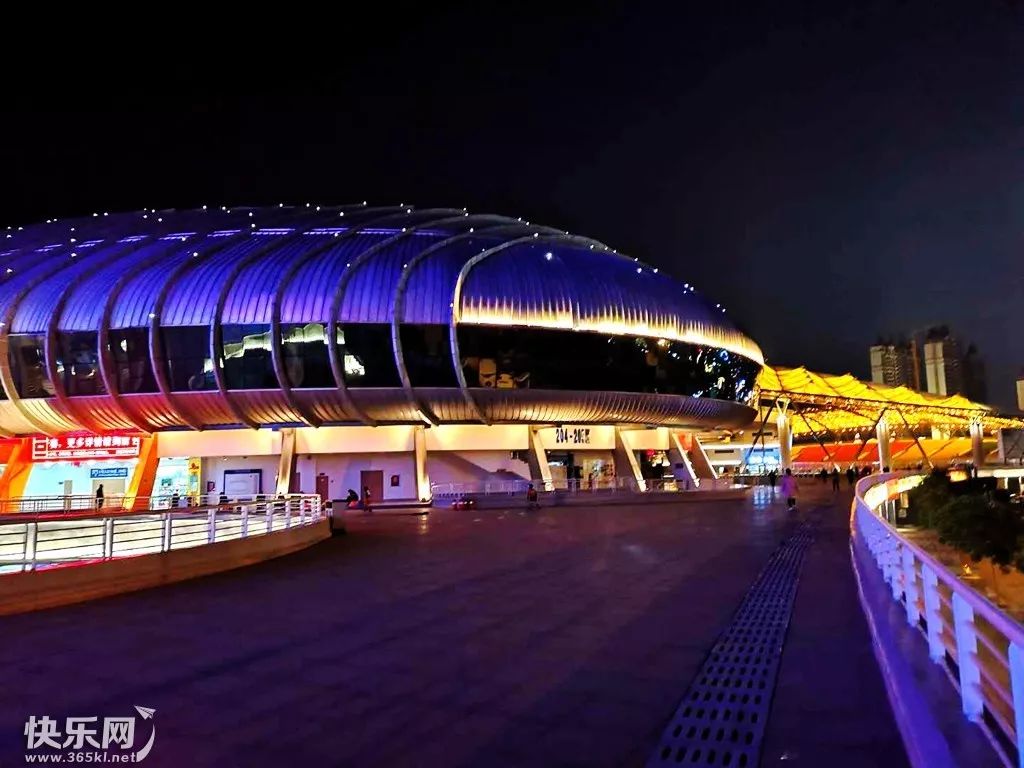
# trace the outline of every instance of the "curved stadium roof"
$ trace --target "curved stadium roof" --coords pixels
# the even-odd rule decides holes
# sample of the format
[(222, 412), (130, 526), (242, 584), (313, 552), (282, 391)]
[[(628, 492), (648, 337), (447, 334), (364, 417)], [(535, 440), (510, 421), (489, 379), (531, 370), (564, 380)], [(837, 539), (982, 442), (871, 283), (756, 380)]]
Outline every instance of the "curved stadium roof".
[[(594, 240), (512, 218), (457, 209), (359, 206), (334, 207), (231, 208), (103, 214), (7, 229), (0, 238), (0, 342), (19, 334), (52, 337), (59, 332), (117, 329), (311, 322), (523, 326), (654, 337), (720, 348), (761, 364), (759, 347), (734, 327), (724, 314), (689, 287)], [(313, 414), (287, 392), (256, 407), (241, 408), (229, 398), (192, 397), (186, 416), (179, 405), (181, 397), (162, 390), (159, 397), (140, 398), (131, 407), (107, 397), (74, 404), (58, 390), (52, 398), (15, 398), (6, 354), (0, 377), (10, 402), (4, 402), (0, 426), (5, 431), (66, 431), (79, 428), (164, 427), (347, 421), (352, 414)], [(395, 420), (419, 420), (415, 406)]]

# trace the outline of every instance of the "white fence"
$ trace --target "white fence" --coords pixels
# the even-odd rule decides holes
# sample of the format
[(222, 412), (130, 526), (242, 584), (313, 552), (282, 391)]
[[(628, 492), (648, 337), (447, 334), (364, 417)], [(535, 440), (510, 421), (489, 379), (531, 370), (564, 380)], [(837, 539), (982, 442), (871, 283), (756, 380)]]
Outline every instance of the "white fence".
[(111, 512), (124, 507), (137, 511), (170, 509), (217, 505), (222, 503), (264, 500), (272, 500), (274, 496), (267, 494), (241, 496), (223, 500), (218, 492), (191, 496), (176, 494), (131, 497), (120, 494), (107, 495), (101, 500), (92, 495), (54, 495), (24, 496), (13, 498), (0, 499), (0, 514), (15, 513), (79, 512), (100, 510)]
[(634, 478), (614, 478), (606, 480), (553, 480), (546, 483), (541, 479), (529, 480), (516, 478), (511, 480), (498, 480), (457, 483), (436, 483), (431, 486), (432, 494), (435, 499), (459, 498), (464, 496), (519, 495), (525, 494), (531, 484), (540, 492), (562, 492), (574, 495), (591, 493), (595, 494), (655, 492), (669, 492), (701, 490), (727, 489), (735, 486), (731, 478), (701, 479), (698, 486), (673, 479), (645, 479), (640, 486)]
[(0, 575), (63, 564), (99, 561), (122, 557), (163, 552), (270, 533), (317, 522), (324, 517), (318, 495), (291, 495), (280, 498), (252, 497), (220, 505), (175, 508), (154, 512), (23, 514), (0, 515)]
[(854, 507), (855, 534), (861, 537), (890, 588), (894, 599), (904, 605), (908, 623), (922, 630), (926, 637), (931, 660), (947, 664), (958, 677), (963, 714), (973, 721), (986, 720), (996, 725), (1002, 736), (1017, 748), (1019, 765), (1024, 766), (1024, 628), (968, 585), (962, 582), (933, 557), (905, 538), (879, 514), (891, 500), (919, 484), (924, 475), (888, 475), (864, 477), (857, 485)]

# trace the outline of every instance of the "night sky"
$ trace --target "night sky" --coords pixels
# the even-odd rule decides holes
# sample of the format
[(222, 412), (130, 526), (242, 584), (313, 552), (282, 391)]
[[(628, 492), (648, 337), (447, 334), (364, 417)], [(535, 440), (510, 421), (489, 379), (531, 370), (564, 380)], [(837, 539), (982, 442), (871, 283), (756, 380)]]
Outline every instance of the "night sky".
[(403, 11), (401, 5), (379, 5), (376, 15), (317, 12), (292, 23), (251, 13), (244, 28), (225, 30), (190, 23), (187, 34), (125, 34), (64, 46), (51, 39), (47, 55), (65, 64), (58, 75), (17, 53), (4, 53), (6, 100), (1, 108), (2, 224), (104, 210), (309, 201), (448, 205), (519, 216), (585, 234), (667, 270), (725, 305), (735, 320), (762, 345), (770, 363), (868, 375), (867, 346), (878, 336), (943, 323), (979, 346), (988, 365), (991, 400), (1010, 407), (1014, 380), (1024, 361), (1024, 7), (1013, 2), (821, 3), (749, 11), (687, 10), (640, 4), (606, 4), (575, 14), (509, 4), (503, 12), (466, 5)]

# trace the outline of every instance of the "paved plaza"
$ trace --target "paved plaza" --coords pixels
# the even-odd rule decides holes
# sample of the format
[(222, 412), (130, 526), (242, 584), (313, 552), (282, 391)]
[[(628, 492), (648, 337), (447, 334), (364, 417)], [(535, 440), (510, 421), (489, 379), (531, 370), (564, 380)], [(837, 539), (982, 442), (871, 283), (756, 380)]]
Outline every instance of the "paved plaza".
[[(26, 717), (125, 714), (135, 705), (154, 708), (158, 733), (147, 766), (628, 766), (643, 765), (698, 667), (768, 557), (793, 526), (782, 507), (760, 497), (742, 502), (655, 504), (498, 511), (435, 511), (428, 516), (381, 514), (350, 519), (349, 533), (295, 555), (217, 576), (76, 606), (3, 619), (5, 672), (0, 694), (0, 766), (22, 765)], [(804, 569), (766, 739), (763, 764), (890, 766), (906, 765), (850, 573), (847, 540), (848, 496), (805, 507), (821, 528)]]

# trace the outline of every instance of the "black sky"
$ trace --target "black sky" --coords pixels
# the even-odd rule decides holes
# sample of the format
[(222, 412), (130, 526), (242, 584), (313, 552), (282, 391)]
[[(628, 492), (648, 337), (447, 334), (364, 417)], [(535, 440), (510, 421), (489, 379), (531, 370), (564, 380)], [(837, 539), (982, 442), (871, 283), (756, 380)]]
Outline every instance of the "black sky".
[(991, 398), (1012, 405), (1012, 382), (1024, 361), (1024, 10), (1013, 2), (820, 3), (756, 9), (608, 3), (576, 12), (474, 4), (404, 10), (401, 5), (307, 13), (295, 22), (253, 12), (241, 27), (216, 29), (192, 17), (154, 32), (81, 37), (72, 47), (51, 39), (46, 62), (7, 51), (0, 149), (3, 172), (0, 218), (14, 224), (103, 209), (281, 202), (409, 202), (512, 214), (590, 235), (668, 270), (724, 304), (775, 363), (867, 375), (867, 346), (878, 336), (943, 323), (979, 346), (988, 363)]

